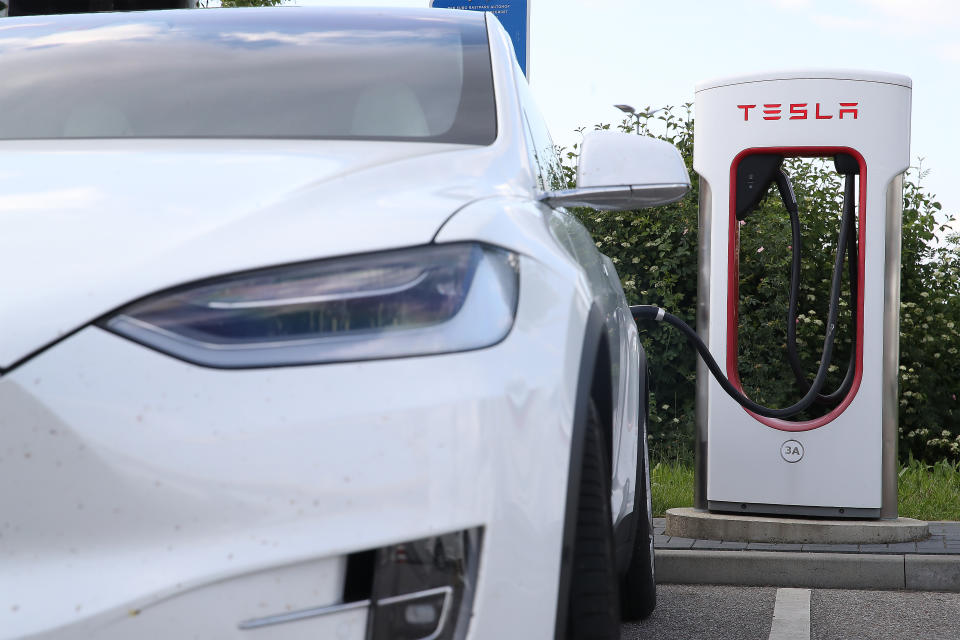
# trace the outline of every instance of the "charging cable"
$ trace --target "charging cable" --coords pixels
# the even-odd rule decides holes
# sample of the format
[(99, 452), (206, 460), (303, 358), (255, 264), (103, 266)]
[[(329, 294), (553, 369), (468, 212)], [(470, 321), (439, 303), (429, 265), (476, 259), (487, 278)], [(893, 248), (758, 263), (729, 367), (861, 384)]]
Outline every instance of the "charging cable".
[[(846, 396), (852, 386), (855, 367), (855, 348), (852, 352), (846, 375), (839, 388), (824, 396), (820, 392), (826, 380), (833, 353), (839, 309), (843, 266), (845, 254), (849, 265), (849, 276), (851, 281), (852, 325), (856, 334), (858, 270), (855, 209), (854, 202), (854, 173), (846, 170), (844, 198), (837, 249), (832, 278), (825, 337), (819, 368), (802, 399), (789, 407), (778, 409), (763, 406), (751, 400), (732, 384), (720, 368), (707, 347), (693, 329), (681, 319), (659, 307), (651, 305), (634, 305), (630, 307), (634, 319), (666, 322), (680, 331), (697, 351), (714, 377), (726, 393), (743, 407), (761, 416), (772, 418), (790, 418), (811, 407), (815, 402), (832, 403)], [(772, 177), (776, 182), (782, 199), (791, 219), (792, 247), (791, 279), (787, 334), (788, 361), (798, 381), (803, 387), (808, 384), (799, 361), (796, 344), (796, 325), (801, 257), (799, 210), (789, 178), (781, 168)]]

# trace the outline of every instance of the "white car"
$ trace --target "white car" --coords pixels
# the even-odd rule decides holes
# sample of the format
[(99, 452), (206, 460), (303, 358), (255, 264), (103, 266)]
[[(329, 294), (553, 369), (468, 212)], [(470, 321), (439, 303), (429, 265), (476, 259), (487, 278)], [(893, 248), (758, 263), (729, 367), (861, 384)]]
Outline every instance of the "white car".
[(645, 432), (645, 363), (616, 270), (564, 205), (633, 208), (676, 200), (690, 187), (680, 156), (670, 144), (607, 131), (585, 137), (576, 189), (559, 190), (557, 157), (501, 25), (489, 14), (457, 11), (277, 8), (6, 18), (0, 25), (0, 599), (0, 638), (273, 638), (472, 639), (618, 637), (619, 617), (645, 616), (654, 605), (652, 534)]

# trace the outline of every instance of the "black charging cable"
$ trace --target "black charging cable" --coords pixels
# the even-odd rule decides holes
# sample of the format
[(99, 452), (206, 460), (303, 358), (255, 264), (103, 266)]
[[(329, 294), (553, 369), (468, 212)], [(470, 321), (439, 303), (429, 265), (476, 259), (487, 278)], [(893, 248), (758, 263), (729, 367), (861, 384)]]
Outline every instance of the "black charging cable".
[[(799, 359), (796, 334), (800, 276), (801, 248), (799, 209), (788, 178), (782, 169), (775, 178), (781, 197), (790, 216), (792, 235), (792, 257), (788, 315), (787, 320), (787, 351), (788, 361), (798, 383), (803, 388), (808, 388), (811, 384), (807, 379)], [(857, 336), (858, 283), (859, 279), (858, 260), (858, 244), (856, 234), (856, 220), (852, 212), (847, 216), (847, 210), (855, 207), (855, 183), (853, 174), (847, 174), (845, 178), (843, 206), (844, 218), (849, 226), (845, 250), (850, 284), (850, 306), (851, 312), (850, 335)], [(847, 395), (852, 386), (855, 373), (856, 349), (851, 350), (845, 375), (839, 387), (831, 393), (818, 395), (817, 402), (821, 404), (833, 405)], [(844, 246), (838, 245), (838, 251), (844, 250)]]
[[(850, 273), (853, 325), (856, 329), (857, 289), (857, 254), (855, 230), (854, 179), (852, 174), (846, 174), (845, 191), (837, 249), (832, 278), (824, 344), (818, 371), (802, 399), (789, 407), (778, 409), (766, 407), (753, 401), (736, 388), (724, 374), (707, 347), (693, 329), (681, 319), (659, 307), (650, 305), (634, 305), (630, 307), (633, 319), (663, 321), (680, 330), (702, 358), (712, 374), (726, 393), (743, 407), (761, 416), (772, 418), (790, 418), (811, 407), (816, 402), (833, 402), (845, 396), (851, 388), (855, 366), (855, 349), (852, 354), (845, 379), (837, 390), (827, 395), (820, 395), (831, 363), (836, 334), (844, 257), (848, 257)], [(802, 371), (796, 349), (796, 316), (798, 300), (801, 255), (800, 246), (799, 209), (788, 177), (781, 169), (773, 176), (791, 219), (793, 250), (791, 273), (790, 308), (788, 312), (788, 358), (799, 383), (805, 387), (807, 381)]]

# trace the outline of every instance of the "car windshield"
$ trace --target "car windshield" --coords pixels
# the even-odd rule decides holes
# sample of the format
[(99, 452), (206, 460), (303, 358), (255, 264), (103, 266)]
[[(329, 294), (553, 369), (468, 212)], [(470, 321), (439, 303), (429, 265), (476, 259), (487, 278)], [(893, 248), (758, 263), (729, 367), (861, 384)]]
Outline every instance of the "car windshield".
[(425, 9), (399, 12), (288, 7), (271, 9), (221, 9), (9, 18), (0, 22), (0, 139), (128, 138), (292, 138), (423, 141), (488, 145), (496, 136), (495, 100), (485, 23), (482, 14)]

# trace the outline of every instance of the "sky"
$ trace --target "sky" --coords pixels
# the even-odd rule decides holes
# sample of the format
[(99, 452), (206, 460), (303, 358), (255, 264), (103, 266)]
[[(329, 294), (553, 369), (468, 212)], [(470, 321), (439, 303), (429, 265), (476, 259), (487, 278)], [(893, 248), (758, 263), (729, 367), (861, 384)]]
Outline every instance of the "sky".
[[(695, 84), (713, 78), (761, 71), (811, 68), (860, 69), (905, 74), (913, 79), (911, 164), (929, 171), (921, 184), (936, 195), (946, 212), (960, 213), (960, 127), (955, 122), (960, 115), (953, 110), (960, 102), (960, 1), (954, 0), (696, 0), (531, 0), (530, 48), (530, 86), (558, 144), (568, 146), (579, 139), (577, 127), (620, 122), (624, 116), (611, 105), (619, 103), (653, 108), (693, 101)], [(371, 4), (386, 6), (429, 6), (429, 0), (374, 0), (352, 3), (348, 0), (294, 0), (300, 5)]]

